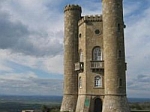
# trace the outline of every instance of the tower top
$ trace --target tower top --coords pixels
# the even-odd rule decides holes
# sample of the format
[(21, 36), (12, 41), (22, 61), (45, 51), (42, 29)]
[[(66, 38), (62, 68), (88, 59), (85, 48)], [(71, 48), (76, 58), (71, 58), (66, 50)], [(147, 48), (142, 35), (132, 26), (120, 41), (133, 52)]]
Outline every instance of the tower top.
[(79, 21), (78, 25), (80, 25), (85, 22), (102, 22), (102, 15), (85, 15), (87, 16), (83, 16), (81, 20)]
[(71, 4), (73, 5), (70, 4), (68, 5), (66, 5), (64, 11), (65, 12), (69, 10), (77, 10), (82, 11), (81, 7), (79, 5)]

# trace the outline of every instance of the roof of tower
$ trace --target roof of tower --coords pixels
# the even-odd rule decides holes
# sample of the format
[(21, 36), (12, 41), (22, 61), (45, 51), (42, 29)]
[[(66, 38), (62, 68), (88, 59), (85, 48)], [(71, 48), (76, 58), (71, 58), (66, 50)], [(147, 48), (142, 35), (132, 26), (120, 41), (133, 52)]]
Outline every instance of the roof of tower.
[(70, 4), (68, 5), (66, 5), (64, 11), (64, 12), (70, 10), (77, 10), (82, 11), (81, 6), (73, 4), (72, 5)]
[(79, 25), (83, 23), (84, 22), (102, 22), (102, 15), (87, 15), (85, 16), (84, 16), (80, 19), (79, 24)]

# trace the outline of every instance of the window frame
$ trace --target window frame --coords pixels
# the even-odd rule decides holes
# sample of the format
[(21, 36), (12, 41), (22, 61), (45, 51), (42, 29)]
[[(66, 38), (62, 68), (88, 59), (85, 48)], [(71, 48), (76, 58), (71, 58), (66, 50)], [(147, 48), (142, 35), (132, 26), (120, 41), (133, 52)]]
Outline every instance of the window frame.
[(94, 79), (94, 87), (97, 88), (101, 88), (102, 86), (102, 77), (100, 76), (95, 76)]
[(102, 61), (102, 54), (101, 47), (99, 46), (95, 46), (92, 51), (92, 61)]

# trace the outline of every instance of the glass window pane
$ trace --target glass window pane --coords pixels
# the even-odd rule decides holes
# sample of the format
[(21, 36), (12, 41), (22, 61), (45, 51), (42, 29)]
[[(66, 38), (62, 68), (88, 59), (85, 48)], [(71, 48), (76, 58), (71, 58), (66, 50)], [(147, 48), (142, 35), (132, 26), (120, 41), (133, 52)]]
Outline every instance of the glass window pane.
[(100, 76), (96, 76), (95, 79), (95, 87), (101, 87), (102, 85), (102, 80)]
[(95, 47), (93, 50), (93, 60), (96, 61), (97, 61), (101, 60), (101, 52), (100, 47)]

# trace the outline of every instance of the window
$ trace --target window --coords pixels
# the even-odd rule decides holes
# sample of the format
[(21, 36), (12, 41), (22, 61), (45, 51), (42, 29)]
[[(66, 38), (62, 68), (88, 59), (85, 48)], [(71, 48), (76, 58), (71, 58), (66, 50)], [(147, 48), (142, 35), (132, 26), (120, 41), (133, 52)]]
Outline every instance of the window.
[(78, 83), (79, 81), (78, 85), (79, 83), (79, 88), (82, 88), (82, 81), (80, 76), (79, 78), (79, 79)]
[(95, 47), (93, 50), (93, 54), (92, 52), (93, 56), (93, 61), (98, 61), (102, 60), (101, 51), (100, 47)]
[(95, 32), (95, 34), (100, 34), (100, 30), (98, 29), (96, 29)]
[(79, 38), (81, 38), (81, 32), (79, 35)]
[(119, 51), (119, 58), (123, 57), (122, 56), (121, 54), (122, 54), (120, 49)]
[(118, 32), (120, 32), (120, 24), (118, 24)]
[(121, 77), (119, 80), (119, 87), (122, 87), (123, 85)]
[(95, 79), (95, 87), (102, 87), (102, 80), (100, 76), (96, 76)]
[(83, 53), (81, 49), (80, 50), (79, 56), (80, 54), (79, 58), (80, 56), (80, 62), (83, 62)]

